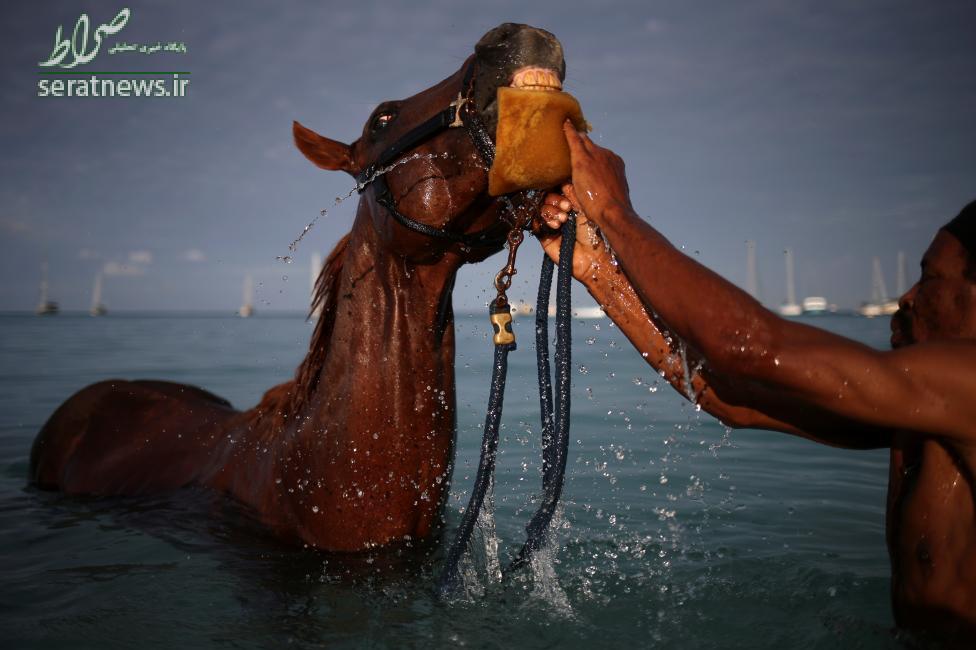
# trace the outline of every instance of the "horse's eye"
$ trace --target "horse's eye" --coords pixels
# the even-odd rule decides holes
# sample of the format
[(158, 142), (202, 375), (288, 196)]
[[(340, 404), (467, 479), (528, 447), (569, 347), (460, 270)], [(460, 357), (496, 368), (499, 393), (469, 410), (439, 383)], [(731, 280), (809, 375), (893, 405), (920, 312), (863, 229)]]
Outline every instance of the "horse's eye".
[(371, 125), (371, 130), (375, 132), (383, 129), (393, 122), (396, 117), (396, 113), (391, 111), (378, 114), (374, 118)]

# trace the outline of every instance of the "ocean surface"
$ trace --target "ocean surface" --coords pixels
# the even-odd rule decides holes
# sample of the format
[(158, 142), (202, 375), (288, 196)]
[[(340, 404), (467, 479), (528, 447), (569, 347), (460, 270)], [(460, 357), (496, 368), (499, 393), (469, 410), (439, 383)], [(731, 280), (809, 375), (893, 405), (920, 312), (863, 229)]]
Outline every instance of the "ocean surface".
[[(201, 385), (243, 408), (254, 404), (265, 389), (290, 377), (305, 350), (312, 327), (299, 317), (112, 315), (102, 318), (64, 314), (52, 318), (0, 315), (0, 637), (4, 648), (374, 648), (380, 647), (556, 648), (781, 648), (900, 647), (889, 606), (889, 565), (883, 536), (887, 452), (837, 450), (781, 434), (747, 430), (729, 431), (664, 385), (608, 320), (574, 321), (572, 438), (566, 486), (552, 553), (521, 572), (497, 582), (486, 564), (486, 548), (497, 542), (502, 563), (519, 547), (540, 486), (538, 408), (531, 320), (516, 321), (521, 348), (512, 355), (494, 498), (497, 537), (483, 531), (474, 539), (464, 598), (445, 605), (432, 599), (433, 577), (443, 559), (443, 548), (416, 558), (373, 556), (349, 560), (282, 545), (253, 527), (241, 513), (202, 490), (144, 499), (80, 499), (27, 487), (29, 446), (48, 415), (69, 395), (91, 382), (110, 377), (164, 379)], [(491, 353), (485, 316), (457, 316), (459, 452), (447, 518), (452, 532), (473, 480), (487, 395)], [(830, 316), (809, 321), (881, 349), (887, 345), (887, 321)]]

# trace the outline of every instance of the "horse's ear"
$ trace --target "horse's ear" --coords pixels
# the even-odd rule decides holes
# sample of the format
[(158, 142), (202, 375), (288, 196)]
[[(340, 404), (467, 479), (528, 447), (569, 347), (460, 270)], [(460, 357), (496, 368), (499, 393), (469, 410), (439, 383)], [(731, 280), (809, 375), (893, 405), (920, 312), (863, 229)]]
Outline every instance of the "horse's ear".
[(293, 121), (293, 135), (296, 146), (312, 163), (321, 168), (328, 170), (339, 170), (344, 171), (354, 176), (360, 171), (353, 160), (351, 147), (346, 144), (324, 137), (295, 121)]

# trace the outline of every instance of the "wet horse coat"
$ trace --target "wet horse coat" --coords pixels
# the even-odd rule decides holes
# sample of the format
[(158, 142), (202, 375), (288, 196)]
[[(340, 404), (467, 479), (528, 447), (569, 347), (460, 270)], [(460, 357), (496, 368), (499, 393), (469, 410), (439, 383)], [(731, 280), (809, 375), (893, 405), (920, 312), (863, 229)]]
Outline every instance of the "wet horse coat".
[[(498, 250), (498, 245), (475, 248), (426, 237), (396, 222), (368, 188), (361, 197), (352, 230), (332, 251), (318, 280), (315, 303), (322, 310), (308, 352), (293, 380), (270, 389), (256, 407), (240, 413), (217, 396), (195, 387), (156, 381), (109, 380), (84, 388), (59, 407), (41, 430), (31, 452), (30, 479), (39, 486), (75, 494), (119, 495), (152, 494), (194, 484), (214, 488), (249, 506), (264, 524), (283, 536), (324, 550), (353, 551), (401, 540), (427, 538), (439, 527), (451, 473), (456, 433), (453, 318), (450, 294), (456, 273), (463, 263), (479, 261)], [(406, 100), (382, 103), (367, 121), (362, 136), (349, 146), (294, 124), (295, 145), (317, 166), (358, 175), (393, 143), (458, 98), (466, 66), (474, 65), (473, 107), (493, 133), (495, 91), (528, 66), (547, 69), (564, 78), (563, 50), (552, 34), (524, 25), (505, 24), (485, 34), (464, 66), (442, 82)], [(399, 211), (431, 227), (467, 234), (495, 226), (504, 235), (508, 208), (487, 195), (487, 171), (465, 129), (447, 129), (414, 148), (418, 156), (390, 171), (386, 180)]]

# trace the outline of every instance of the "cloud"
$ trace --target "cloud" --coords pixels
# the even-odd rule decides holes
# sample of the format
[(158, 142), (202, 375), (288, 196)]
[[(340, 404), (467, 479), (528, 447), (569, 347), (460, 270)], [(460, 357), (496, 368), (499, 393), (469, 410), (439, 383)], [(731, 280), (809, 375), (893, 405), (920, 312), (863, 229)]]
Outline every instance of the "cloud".
[(78, 251), (78, 259), (88, 261), (96, 260), (100, 260), (102, 256), (99, 252), (88, 248), (83, 248)]
[(145, 271), (143, 267), (135, 265), (129, 265), (113, 261), (105, 264), (102, 271), (105, 276), (112, 277), (134, 277), (144, 275)]
[(206, 261), (206, 256), (204, 252), (198, 249), (189, 249), (184, 252), (184, 259), (189, 262), (198, 263)]
[(147, 250), (139, 250), (137, 251), (133, 251), (129, 253), (129, 262), (136, 264), (148, 265), (152, 263), (153, 259), (153, 256), (151, 252)]
[(31, 230), (29, 224), (23, 221), (7, 216), (2, 216), (0, 219), (0, 231), (6, 232), (12, 234), (21, 234), (29, 232)]
[(644, 25), (644, 29), (647, 33), (654, 34), (658, 34), (664, 31), (666, 27), (666, 23), (664, 21), (652, 18), (645, 21)]

